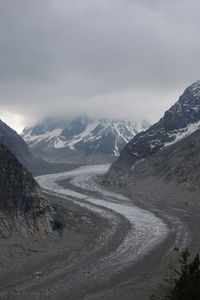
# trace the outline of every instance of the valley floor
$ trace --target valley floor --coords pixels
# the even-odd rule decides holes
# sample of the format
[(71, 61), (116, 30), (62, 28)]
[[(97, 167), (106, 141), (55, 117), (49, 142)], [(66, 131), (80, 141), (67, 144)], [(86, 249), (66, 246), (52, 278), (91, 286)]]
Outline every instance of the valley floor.
[(59, 206), (58, 211), (66, 220), (65, 228), (59, 233), (53, 233), (47, 240), (43, 239), (30, 242), (26, 241), (20, 243), (16, 240), (8, 241), (7, 247), (2, 242), (0, 259), (1, 265), (0, 274), (1, 278), (0, 287), (0, 299), (38, 299), (97, 300), (103, 299), (112, 300), (124, 299), (147, 300), (152, 292), (158, 285), (166, 273), (167, 265), (172, 258), (176, 260), (178, 253), (173, 249), (189, 247), (196, 253), (200, 248), (199, 229), (200, 221), (200, 216), (197, 210), (191, 210), (189, 206), (184, 208), (173, 202), (161, 202), (154, 199), (149, 199), (149, 194), (145, 193), (145, 184), (142, 193), (132, 193), (130, 198), (103, 189), (98, 183), (100, 177), (107, 169), (109, 165), (99, 165), (79, 168), (75, 170), (63, 173), (41, 176), (36, 179), (45, 190), (43, 191), (53, 204)]

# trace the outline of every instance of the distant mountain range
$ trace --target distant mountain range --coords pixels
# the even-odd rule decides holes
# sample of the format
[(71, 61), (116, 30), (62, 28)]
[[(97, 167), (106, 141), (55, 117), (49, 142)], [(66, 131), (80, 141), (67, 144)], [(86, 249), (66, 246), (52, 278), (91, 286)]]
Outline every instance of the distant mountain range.
[(124, 121), (101, 119), (99, 120), (86, 117), (79, 117), (72, 120), (67, 120), (67, 118), (56, 118), (58, 119), (49, 118), (32, 127), (25, 128), (22, 134), (22, 136), (33, 152), (36, 153), (40, 152), (47, 153), (54, 151), (55, 155), (62, 152), (68, 153), (69, 157), (74, 152), (79, 153), (86, 156), (91, 155), (111, 156), (115, 157), (119, 156), (121, 149), (139, 132), (148, 128), (150, 125), (147, 121), (137, 122)]
[(188, 87), (179, 99), (164, 115), (158, 122), (145, 131), (138, 134), (128, 143), (122, 151), (120, 156), (113, 164), (105, 177), (105, 181), (110, 184), (115, 184), (119, 186), (131, 185), (138, 179), (138, 175), (142, 179), (146, 176), (160, 176), (160, 178), (166, 178), (177, 182), (190, 189), (199, 186), (200, 182), (200, 171), (199, 173), (200, 161), (199, 157), (200, 149), (200, 81), (197, 81)]

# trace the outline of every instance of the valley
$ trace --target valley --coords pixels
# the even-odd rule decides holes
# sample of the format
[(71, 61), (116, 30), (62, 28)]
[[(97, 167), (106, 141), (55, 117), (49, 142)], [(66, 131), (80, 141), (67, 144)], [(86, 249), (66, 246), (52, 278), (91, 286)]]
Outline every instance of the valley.
[[(61, 237), (54, 240), (60, 247), (54, 246), (53, 253), (48, 250), (46, 258), (51, 258), (49, 262), (45, 258), (45, 254), (29, 255), (29, 271), (33, 262), (35, 270), (42, 272), (40, 276), (28, 275), (26, 269), (21, 266), (24, 275), (11, 285), (12, 290), (5, 286), (6, 293), (2, 293), (4, 299), (88, 299), (133, 299), (133, 295), (138, 299), (147, 300), (150, 292), (155, 288), (166, 268), (166, 264), (177, 256), (175, 247), (182, 248), (193, 245), (199, 246), (196, 237), (200, 219), (200, 215), (189, 210), (181, 210), (178, 206), (172, 208), (166, 200), (165, 206), (152, 200), (147, 202), (148, 196), (141, 198), (137, 195), (128, 198), (118, 193), (105, 190), (100, 184), (102, 176), (110, 165), (97, 165), (81, 167), (72, 171), (48, 175), (38, 176), (37, 180), (43, 188), (43, 192), (64, 209), (68, 209), (72, 205), (76, 205), (76, 213), (82, 214), (83, 223), (79, 220), (77, 226), (80, 226), (77, 234), (76, 226), (64, 229)], [(35, 261), (40, 262), (37, 270)], [(43, 252), (47, 245), (43, 244)], [(60, 251), (66, 247), (65, 251)], [(86, 213), (87, 217), (83, 217)], [(188, 217), (192, 216), (192, 220)]]
[[(130, 300), (147, 300), (163, 281), (170, 263), (176, 264), (181, 251), (187, 247), (193, 255), (199, 252), (200, 244), (199, 234), (200, 218), (199, 191), (200, 178), (199, 174), (200, 162), (199, 158), (200, 144), (200, 110), (198, 105), (200, 97), (200, 80), (188, 87), (176, 102), (157, 123), (142, 131), (142, 127), (137, 125), (134, 130), (130, 128), (130, 123), (101, 120), (101, 124), (93, 123), (86, 118), (80, 118), (68, 123), (57, 120), (56, 125), (52, 120), (24, 131), (30, 143), (30, 149), (19, 135), (3, 122), (0, 123), (0, 156), (1, 172), (0, 265), (0, 299), (7, 300), (63, 299), (76, 300), (111, 300), (115, 299)], [(81, 150), (74, 146), (81, 145)], [(59, 136), (57, 129), (60, 125)]]
[(117, 0), (69, 0), (19, 1), (1, 0), (0, 5), (0, 254), (0, 300), (200, 300), (200, 78), (199, 53), (200, 1)]

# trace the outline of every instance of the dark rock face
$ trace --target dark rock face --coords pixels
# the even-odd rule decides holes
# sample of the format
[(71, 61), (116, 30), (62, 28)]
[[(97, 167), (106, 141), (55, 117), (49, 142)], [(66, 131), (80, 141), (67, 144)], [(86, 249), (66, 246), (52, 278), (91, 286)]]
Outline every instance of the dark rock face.
[(45, 199), (39, 195), (40, 190), (38, 185), (30, 173), (24, 168), (7, 147), (1, 144), (0, 145), (0, 236), (3, 237), (10, 235), (13, 231), (17, 231), (26, 235), (46, 235), (51, 229), (50, 223), (51, 219), (51, 209), (48, 205)]
[[(167, 165), (169, 169), (172, 167), (169, 159), (166, 159), (165, 154), (170, 153), (168, 149), (173, 149), (179, 147), (179, 145), (184, 139), (188, 140), (189, 136), (194, 134), (194, 133), (200, 126), (200, 81), (197, 81), (187, 88), (179, 99), (164, 115), (159, 121), (147, 130), (136, 135), (122, 151), (120, 157), (113, 164), (105, 177), (107, 182), (120, 184), (120, 182), (124, 182), (123, 177), (129, 176), (129, 174), (135, 169), (137, 165), (147, 160), (150, 161), (150, 158), (157, 157), (156, 152), (160, 156), (162, 152), (163, 166), (167, 160), (169, 164)], [(191, 145), (186, 142), (185, 146), (189, 154), (191, 150)], [(178, 153), (186, 158), (186, 151)], [(162, 166), (158, 169), (161, 170)]]
[(20, 161), (23, 161), (25, 157), (27, 157), (31, 156), (30, 152), (28, 147), (22, 138), (11, 128), (3, 122), (0, 119), (0, 143), (6, 145), (16, 156)]
[(178, 102), (167, 111), (164, 116), (161, 120), (161, 126), (167, 131), (178, 130), (185, 127), (190, 123), (194, 123), (200, 120), (200, 81), (197, 81), (191, 85), (184, 91), (183, 95), (179, 98)]
[[(116, 139), (115, 135), (111, 132), (107, 132), (107, 134), (100, 140), (94, 140), (90, 142), (88, 141), (86, 142), (82, 141), (78, 143), (77, 142), (76, 149), (88, 155), (95, 153), (96, 154), (101, 153), (99, 154), (107, 155), (114, 154), (114, 148), (115, 150), (114, 144), (115, 146)], [(118, 144), (117, 149), (121, 149), (123, 144), (124, 146), (126, 142), (122, 141)]]

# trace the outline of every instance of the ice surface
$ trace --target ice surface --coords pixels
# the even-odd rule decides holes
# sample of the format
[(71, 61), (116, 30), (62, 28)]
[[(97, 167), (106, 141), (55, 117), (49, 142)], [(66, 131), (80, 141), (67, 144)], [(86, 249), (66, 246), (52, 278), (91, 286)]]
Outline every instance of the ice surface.
[[(40, 176), (36, 178), (40, 185), (44, 188), (55, 192), (61, 194), (65, 197), (73, 197), (74, 202), (86, 207), (101, 214), (105, 217), (113, 218), (112, 214), (104, 209), (108, 209), (123, 216), (130, 222), (131, 226), (124, 240), (114, 253), (108, 255), (104, 260), (104, 263), (106, 260), (106, 265), (110, 264), (114, 265), (116, 270), (131, 262), (133, 263), (143, 255), (152, 250), (154, 246), (166, 238), (168, 230), (166, 224), (152, 213), (137, 207), (130, 200), (130, 199), (117, 193), (113, 193), (105, 190), (94, 182), (94, 176), (105, 173), (108, 169), (110, 165), (106, 164), (107, 165), (94, 165), (81, 167), (71, 171), (54, 174)], [(83, 189), (83, 193), (75, 191), (76, 190), (62, 188), (57, 182), (67, 178), (71, 179), (69, 183), (75, 187), (78, 187)], [(92, 197), (87, 195), (84, 190), (96, 192), (97, 197)], [(101, 268), (104, 268), (103, 264)]]

